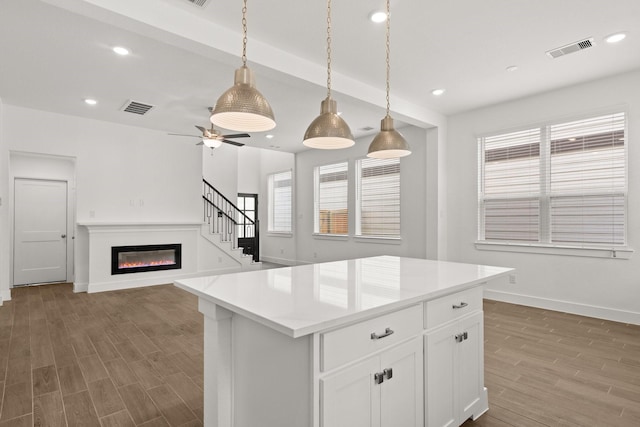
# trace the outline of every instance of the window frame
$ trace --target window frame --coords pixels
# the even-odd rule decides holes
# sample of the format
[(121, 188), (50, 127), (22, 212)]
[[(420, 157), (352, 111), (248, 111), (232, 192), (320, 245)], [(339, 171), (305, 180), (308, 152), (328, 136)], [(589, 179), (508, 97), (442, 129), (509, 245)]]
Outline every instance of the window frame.
[[(274, 172), (267, 175), (268, 208), (267, 231), (268, 235), (280, 236), (284, 236), (288, 237), (293, 235), (294, 223), (293, 206), (294, 208), (294, 178), (293, 169), (288, 169), (282, 171)], [(274, 188), (275, 176), (285, 174), (289, 174), (290, 184), (289, 189), (290, 193), (289, 220), (289, 230), (274, 230), (274, 222), (276, 217), (275, 212), (276, 207), (275, 202)]]
[[(478, 223), (477, 238), (475, 245), (477, 249), (497, 251), (536, 253), (564, 255), (629, 259), (634, 251), (628, 245), (628, 233), (629, 217), (628, 213), (629, 145), (629, 115), (626, 108), (616, 108), (570, 117), (565, 117), (536, 124), (512, 129), (483, 134), (476, 137), (478, 152), (478, 170), (477, 207)], [(554, 126), (579, 121), (585, 121), (603, 116), (619, 114), (624, 114), (624, 187), (621, 191), (608, 192), (607, 195), (618, 194), (624, 196), (624, 209), (623, 244), (603, 243), (561, 243), (553, 243), (551, 236), (551, 199), (555, 197), (566, 197), (573, 194), (569, 192), (555, 193), (550, 190), (551, 181), (550, 168), (552, 158), (550, 129)], [(486, 196), (483, 192), (483, 185), (485, 181), (485, 139), (491, 137), (528, 130), (540, 128), (540, 149), (539, 158), (540, 190), (536, 195), (532, 193), (527, 197), (539, 200), (539, 241), (523, 242), (508, 240), (485, 240), (485, 206), (487, 200), (509, 199), (503, 196)], [(595, 190), (584, 195), (606, 194)], [(515, 196), (513, 200), (527, 198), (526, 196)]]
[[(313, 170), (314, 188), (314, 223), (313, 234), (315, 237), (332, 239), (348, 239), (349, 235), (349, 203), (350, 199), (349, 195), (350, 191), (349, 185), (350, 181), (350, 163), (348, 160), (344, 160), (315, 166)], [(321, 232), (320, 206), (321, 184), (320, 179), (321, 169), (326, 167), (344, 165), (346, 166), (346, 177), (345, 181), (346, 195), (345, 209), (346, 223), (346, 229), (345, 233), (327, 233)]]
[[(354, 237), (362, 241), (371, 240), (387, 240), (396, 241), (401, 239), (402, 233), (401, 223), (402, 221), (402, 208), (401, 195), (402, 191), (401, 174), (401, 158), (385, 159), (374, 159), (366, 157), (362, 157), (355, 160), (355, 191), (356, 195), (355, 212), (355, 232)], [(398, 171), (397, 178), (397, 185), (398, 213), (397, 217), (398, 223), (398, 234), (363, 234), (362, 231), (362, 189), (363, 178), (362, 176), (364, 160), (373, 162), (380, 161), (380, 162), (389, 161), (397, 162)]]

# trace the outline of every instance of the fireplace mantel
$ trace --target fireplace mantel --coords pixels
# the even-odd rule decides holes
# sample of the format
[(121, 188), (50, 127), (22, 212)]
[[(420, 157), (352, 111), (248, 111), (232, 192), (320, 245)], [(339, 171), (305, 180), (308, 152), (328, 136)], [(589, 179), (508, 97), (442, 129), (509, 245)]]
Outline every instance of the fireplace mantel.
[[(82, 261), (76, 271), (75, 291), (97, 292), (168, 283), (179, 278), (192, 277), (198, 275), (198, 241), (200, 234), (201, 222), (160, 222), (79, 222), (76, 242), (77, 248), (87, 248), (76, 257)], [(180, 244), (182, 249), (182, 263), (179, 269), (150, 271), (113, 275), (111, 269), (111, 247), (126, 246), (161, 245), (163, 244)]]

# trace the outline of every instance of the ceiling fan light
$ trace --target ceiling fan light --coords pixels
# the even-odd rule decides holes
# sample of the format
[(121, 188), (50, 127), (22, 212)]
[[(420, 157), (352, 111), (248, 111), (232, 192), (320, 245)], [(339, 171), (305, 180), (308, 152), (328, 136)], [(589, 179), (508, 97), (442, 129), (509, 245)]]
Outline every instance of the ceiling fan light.
[(215, 139), (204, 137), (202, 140), (203, 143), (206, 147), (211, 148), (217, 148), (221, 146), (222, 145), (222, 141)]
[(237, 131), (254, 132), (267, 131), (275, 128), (276, 124), (272, 109), (265, 97), (256, 89), (253, 74), (249, 68), (244, 65), (235, 71), (234, 85), (220, 96), (213, 108), (210, 120), (214, 125), (222, 128)]
[(355, 143), (350, 128), (344, 120), (338, 115), (337, 106), (337, 102), (329, 97), (328, 97), (321, 102), (321, 111), (319, 116), (310, 124), (305, 133), (303, 143), (307, 147), (319, 149), (338, 149), (352, 147)]
[(384, 159), (404, 157), (412, 153), (409, 145), (401, 133), (395, 130), (393, 120), (390, 116), (387, 116), (381, 120), (381, 130), (374, 138), (369, 147), (367, 157)]

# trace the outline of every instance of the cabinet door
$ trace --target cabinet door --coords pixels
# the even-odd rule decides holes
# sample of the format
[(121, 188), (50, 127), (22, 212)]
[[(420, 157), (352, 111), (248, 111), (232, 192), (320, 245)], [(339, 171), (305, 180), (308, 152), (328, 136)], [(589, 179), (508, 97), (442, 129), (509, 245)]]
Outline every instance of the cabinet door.
[(422, 340), (418, 338), (382, 353), (380, 357), (381, 363), (380, 367), (383, 372), (388, 372), (384, 381), (380, 386), (381, 427), (418, 427), (424, 425), (423, 420), (423, 353)]
[(460, 420), (462, 421), (467, 419), (473, 415), (478, 416), (478, 406), (484, 388), (483, 325), (483, 314), (481, 312), (461, 320), (459, 328), (461, 332), (467, 332), (466, 339), (458, 344), (460, 377), (459, 378)]
[(373, 357), (320, 380), (321, 393), (321, 426), (326, 427), (380, 427), (380, 385), (374, 384), (374, 374), (380, 370), (380, 357)]
[(459, 333), (457, 323), (431, 332), (425, 336), (425, 365), (426, 375), (425, 375), (426, 424), (430, 427), (456, 426), (458, 409), (457, 402), (457, 388), (456, 384), (458, 376), (457, 356), (458, 344), (455, 339), (455, 335)]

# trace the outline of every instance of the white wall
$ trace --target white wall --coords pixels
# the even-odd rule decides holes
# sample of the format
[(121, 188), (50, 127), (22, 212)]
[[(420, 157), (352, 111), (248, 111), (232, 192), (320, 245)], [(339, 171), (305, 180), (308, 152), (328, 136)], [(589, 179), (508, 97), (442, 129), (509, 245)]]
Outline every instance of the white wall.
[(9, 255), (10, 251), (10, 235), (8, 207), (8, 198), (9, 186), (8, 171), (9, 167), (8, 152), (4, 147), (4, 106), (1, 98), (0, 101), (0, 306), (4, 300), (10, 299), (9, 283), (10, 279)]
[[(380, 255), (391, 255), (426, 258), (427, 214), (426, 202), (427, 196), (427, 130), (408, 125), (400, 130), (412, 148), (412, 155), (401, 159), (401, 240), (398, 244), (390, 242), (385, 243), (381, 240), (363, 242), (352, 238), (355, 231), (355, 161), (366, 156), (372, 137), (358, 139), (352, 148), (338, 150), (308, 150), (296, 155), (295, 181), (296, 189), (296, 242), (298, 262), (317, 262)], [(342, 239), (338, 240), (319, 236), (314, 237), (314, 196), (313, 179), (314, 167), (349, 160), (349, 232), (351, 236), (346, 240)]]
[(450, 117), (446, 165), (448, 185), (448, 260), (512, 267), (517, 268), (517, 284), (508, 284), (506, 280), (488, 288), (486, 296), (502, 300), (608, 318), (640, 324), (640, 254), (634, 254), (630, 260), (593, 258), (569, 256), (482, 251), (475, 249), (474, 243), (477, 238), (477, 134), (510, 129), (556, 119), (597, 112), (613, 106), (625, 106), (628, 113), (628, 243), (631, 248), (640, 249), (640, 147), (640, 72), (636, 71), (511, 102), (480, 109)]
[(238, 156), (241, 148), (228, 144), (224, 144), (213, 150), (206, 147), (202, 147), (202, 176), (221, 193), (235, 204), (238, 191)]
[[(11, 250), (10, 233), (7, 210), (8, 184), (10, 173), (9, 152), (39, 153), (54, 156), (64, 156), (76, 159), (76, 220), (81, 223), (92, 222), (136, 222), (140, 223), (157, 222), (201, 222), (201, 148), (175, 139), (163, 132), (46, 112), (9, 105), (3, 105), (0, 114), (2, 122), (0, 141), (0, 195), (3, 201), (0, 211), (0, 237), (0, 262), (7, 266), (6, 255)], [(8, 295), (10, 280), (9, 268), (1, 268), (0, 273), (0, 293)], [(76, 270), (82, 270), (82, 265), (77, 265), (87, 260), (81, 254), (88, 249), (82, 246), (82, 242), (76, 242)]]
[[(261, 176), (260, 172), (261, 164), (261, 153), (268, 150), (265, 150), (245, 145), (238, 150), (237, 179), (237, 193), (259, 194), (261, 190)], [(266, 204), (262, 204), (268, 202), (266, 198), (259, 197), (259, 209), (266, 208)], [(235, 204), (235, 199), (231, 199), (233, 200)]]

